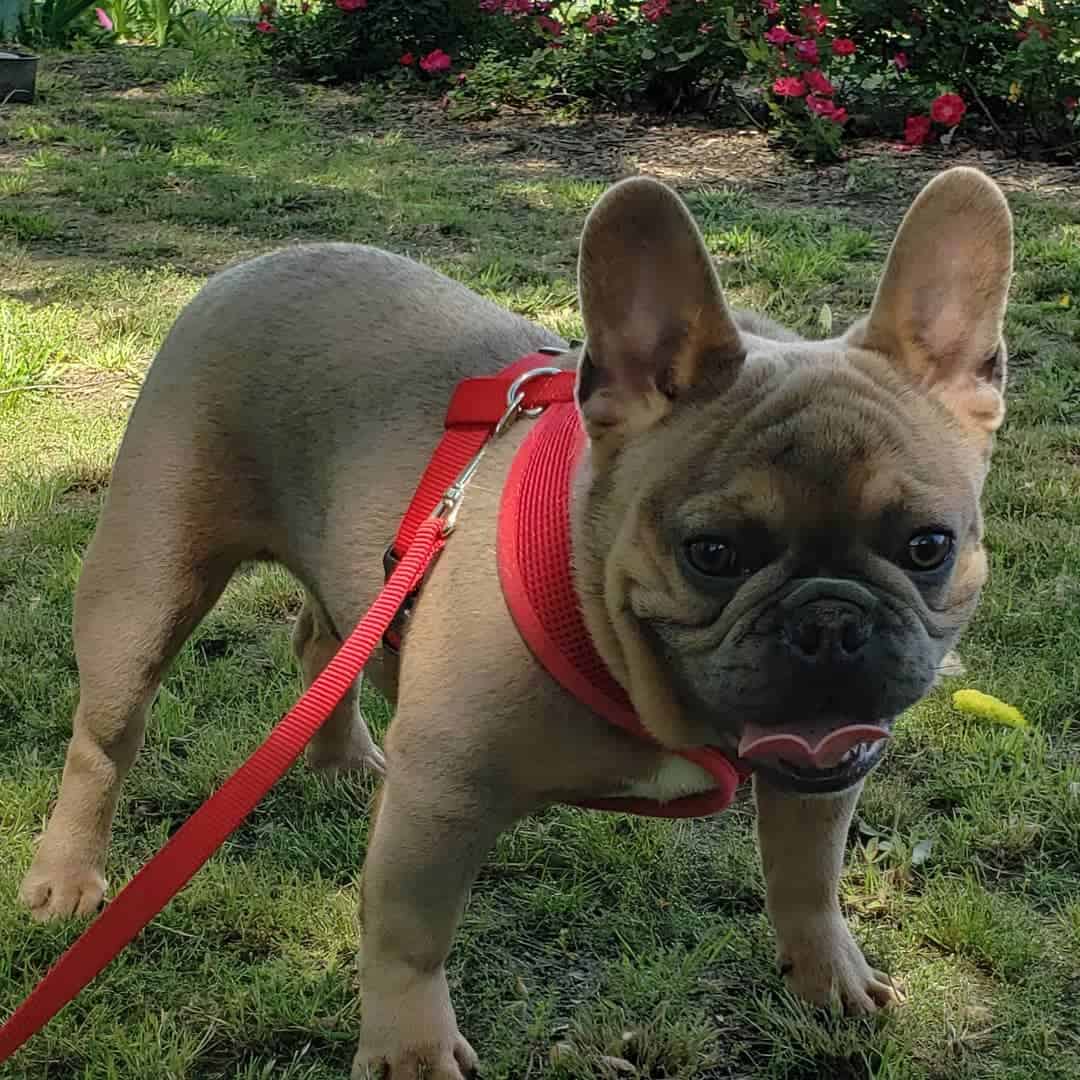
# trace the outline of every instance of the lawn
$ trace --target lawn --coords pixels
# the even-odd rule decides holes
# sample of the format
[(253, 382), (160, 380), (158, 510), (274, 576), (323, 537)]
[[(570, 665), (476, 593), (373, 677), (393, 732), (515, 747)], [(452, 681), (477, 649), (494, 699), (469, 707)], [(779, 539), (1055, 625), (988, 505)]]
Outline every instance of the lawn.
[[(449, 967), (461, 1025), (493, 1078), (678, 1077), (682, 1080), (1021, 1080), (1080, 1077), (1080, 382), (1080, 202), (1014, 190), (1019, 249), (1010, 317), (1011, 411), (986, 494), (993, 577), (978, 618), (959, 650), (967, 669), (903, 718), (886, 763), (868, 784), (851, 838), (842, 902), (867, 953), (908, 985), (910, 1003), (887, 1017), (856, 1022), (813, 1013), (785, 997), (775, 971), (747, 800), (716, 820), (673, 823), (553, 809), (503, 837), (476, 885)], [(33, 925), (14, 897), (56, 789), (78, 685), (68, 630), (73, 589), (129, 406), (151, 355), (178, 310), (212, 271), (240, 257), (301, 239), (363, 240), (422, 258), (495, 299), (568, 335), (578, 333), (573, 266), (580, 223), (607, 178), (589, 167), (543, 161), (409, 119), (411, 105), (376, 92), (297, 87), (250, 75), (234, 57), (199, 63), (183, 55), (136, 49), (46, 62), (42, 103), (0, 113), (0, 938), (0, 1016), (8, 1013), (78, 932), (76, 925)], [(354, 975), (356, 882), (365, 847), (371, 783), (356, 779), (328, 785), (297, 766), (150, 929), (0, 1074), (12, 1080), (343, 1080), (358, 1030)], [(158, 697), (146, 748), (127, 783), (108, 871), (123, 883), (253, 747), (299, 693), (288, 634), (301, 594), (284, 572), (261, 567), (241, 574), (183, 652)], [(701, 184), (672, 173), (698, 215), (732, 296), (814, 336), (866, 309), (891, 232), (920, 177), (944, 162), (859, 158), (822, 178), (777, 161), (775, 182)], [(1023, 707), (1030, 731), (991, 726), (952, 711), (948, 692), (970, 684)], [(382, 730), (386, 708), (369, 697), (368, 712)]]

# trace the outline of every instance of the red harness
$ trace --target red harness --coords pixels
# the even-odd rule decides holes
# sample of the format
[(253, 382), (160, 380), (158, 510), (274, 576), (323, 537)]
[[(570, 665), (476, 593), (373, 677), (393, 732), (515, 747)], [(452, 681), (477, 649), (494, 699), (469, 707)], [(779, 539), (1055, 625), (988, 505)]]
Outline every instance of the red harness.
[[(586, 439), (574, 401), (574, 372), (542, 373), (529, 378), (529, 400), (542, 402), (544, 410), (515, 455), (502, 496), (497, 533), (497, 563), (505, 601), (522, 638), (545, 670), (569, 693), (607, 721), (641, 739), (654, 742), (626, 694), (595, 649), (586, 628), (571, 572), (570, 523), (570, 488)], [(496, 377), (465, 380), (456, 388), (445, 421), (446, 432), (425, 472), (391, 548), (388, 566), (396, 562), (395, 552), (404, 552), (418, 523), (428, 517), (446, 489), (481, 446), (529, 371), (552, 371), (548, 354), (526, 355)], [(696, 748), (671, 752), (698, 765), (713, 779), (714, 786), (703, 792), (663, 802), (654, 799), (616, 797), (583, 802), (581, 806), (661, 817), (689, 817), (715, 814), (730, 805), (739, 782), (748, 774), (716, 749)], [(388, 644), (397, 648), (401, 638), (394, 634)]]

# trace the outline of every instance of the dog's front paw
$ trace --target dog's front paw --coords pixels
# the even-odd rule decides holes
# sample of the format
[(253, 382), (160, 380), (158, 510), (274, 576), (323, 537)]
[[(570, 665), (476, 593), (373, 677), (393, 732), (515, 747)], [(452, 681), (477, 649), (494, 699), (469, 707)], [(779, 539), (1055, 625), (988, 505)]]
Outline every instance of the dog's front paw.
[(107, 887), (106, 879), (98, 866), (72, 845), (51, 843), (47, 834), (19, 890), (19, 898), (29, 909), (33, 918), (41, 922), (73, 916), (87, 917), (95, 913), (102, 903)]
[(889, 975), (870, 967), (838, 910), (823, 917), (805, 920), (791, 933), (779, 937), (778, 958), (781, 972), (789, 989), (800, 997), (820, 1006), (840, 1004), (848, 1014), (863, 1015), (903, 1002), (903, 990)]
[(465, 1080), (473, 1075), (478, 1065), (477, 1055), (458, 1030), (444, 974), (417, 979), (415, 972), (394, 972), (388, 964), (380, 974), (385, 980), (379, 989), (362, 987), (362, 1019), (360, 1043), (352, 1066), (352, 1080)]
[(403, 1045), (390, 1053), (376, 1054), (368, 1053), (362, 1045), (355, 1058), (352, 1069), (352, 1080), (464, 1080), (475, 1075), (478, 1059), (471, 1047), (459, 1034), (449, 1043), (415, 1045), (409, 1037), (409, 1045)]

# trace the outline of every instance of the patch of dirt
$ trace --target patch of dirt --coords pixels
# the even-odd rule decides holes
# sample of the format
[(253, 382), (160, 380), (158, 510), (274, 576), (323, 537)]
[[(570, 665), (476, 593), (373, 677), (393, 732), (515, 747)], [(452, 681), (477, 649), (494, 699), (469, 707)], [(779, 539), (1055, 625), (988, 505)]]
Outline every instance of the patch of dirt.
[[(767, 133), (751, 128), (717, 129), (698, 117), (666, 121), (650, 115), (595, 115), (575, 121), (554, 120), (542, 113), (506, 108), (489, 120), (451, 119), (436, 102), (422, 97), (396, 98), (381, 107), (373, 128), (398, 131), (419, 145), (451, 152), (460, 159), (544, 175), (555, 173), (583, 179), (612, 180), (635, 174), (651, 174), (683, 190), (701, 185), (726, 186), (747, 192), (763, 205), (802, 209), (835, 208), (866, 224), (890, 224), (897, 220), (914, 194), (936, 173), (952, 165), (972, 165), (991, 175), (1005, 191), (1039, 194), (1080, 207), (1080, 166), (1061, 166), (1025, 161), (971, 145), (916, 151), (885, 139), (861, 139), (850, 146), (843, 162), (823, 166), (799, 161), (773, 143)], [(353, 129), (360, 96), (352, 90), (328, 89), (316, 107), (328, 126), (340, 126), (345, 116)]]
[(2, 131), (0, 129), (0, 175), (20, 165), (34, 153), (34, 149), (26, 146), (21, 147), (5, 146)]
[[(756, 128), (717, 128), (699, 115), (669, 120), (654, 114), (595, 114), (576, 120), (559, 119), (538, 111), (504, 107), (489, 119), (452, 119), (436, 100), (420, 95), (397, 95), (374, 107), (369, 87), (313, 88), (295, 84), (281, 88), (294, 91), (327, 129), (349, 134), (399, 132), (421, 147), (450, 151), (459, 159), (525, 173), (608, 181), (635, 174), (652, 174), (685, 191), (701, 185), (730, 187), (746, 192), (762, 205), (803, 209), (836, 208), (860, 223), (894, 225), (911, 198), (932, 175), (951, 165), (972, 165), (990, 174), (1006, 192), (1038, 194), (1080, 208), (1080, 165), (1054, 165), (1017, 159), (970, 144), (915, 150), (883, 139), (863, 139), (849, 144), (845, 161), (824, 166), (798, 161)], [(48, 58), (46, 89), (49, 81), (76, 85), (82, 94), (131, 99), (154, 99), (166, 80), (183, 72), (189, 59), (182, 50), (151, 51), (136, 48)], [(19, 161), (30, 151), (6, 146), (0, 128), (0, 170)], [(168, 109), (181, 113), (191, 106), (173, 100)]]
[(77, 482), (60, 494), (53, 505), (57, 511), (78, 512), (89, 511), (96, 512), (101, 509), (107, 487), (107, 477), (98, 482)]

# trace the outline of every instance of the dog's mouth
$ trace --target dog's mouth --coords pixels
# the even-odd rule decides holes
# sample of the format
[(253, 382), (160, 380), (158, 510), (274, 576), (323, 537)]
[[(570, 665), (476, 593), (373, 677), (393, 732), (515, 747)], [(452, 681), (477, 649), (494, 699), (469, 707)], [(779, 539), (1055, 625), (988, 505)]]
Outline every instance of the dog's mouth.
[(814, 728), (803, 727), (797, 732), (751, 723), (745, 723), (738, 755), (781, 786), (809, 794), (838, 792), (850, 787), (870, 772), (880, 761), (890, 734), (888, 723), (878, 722), (840, 725), (822, 724)]

